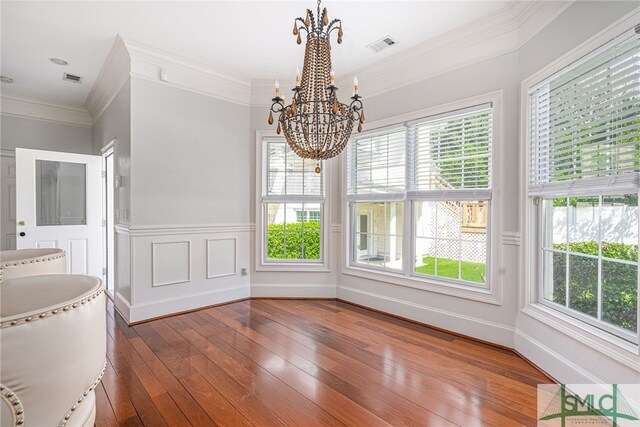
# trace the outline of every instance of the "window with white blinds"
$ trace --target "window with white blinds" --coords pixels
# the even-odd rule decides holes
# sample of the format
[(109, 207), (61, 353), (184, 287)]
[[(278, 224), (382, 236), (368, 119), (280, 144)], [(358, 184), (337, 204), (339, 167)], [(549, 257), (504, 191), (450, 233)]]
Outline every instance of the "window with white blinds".
[(545, 190), (552, 191), (569, 186), (584, 186), (608, 182), (610, 177), (637, 174), (640, 169), (640, 36), (631, 30), (559, 73), (542, 82), (530, 91), (530, 137), (531, 145), (530, 188), (532, 194), (545, 194)]
[(435, 281), (439, 284), (461, 284), (484, 287), (488, 286), (489, 221), (491, 202), (491, 171), (493, 131), (493, 103), (486, 103), (425, 118), (365, 134), (352, 139), (349, 145), (347, 163), (347, 198), (351, 217), (350, 258), (351, 265), (363, 268), (386, 271), (421, 280)]
[(470, 109), (425, 120), (418, 123), (415, 127), (415, 139), (414, 150), (415, 173), (414, 186), (415, 190), (481, 189), (490, 189), (491, 176), (492, 110), (490, 104)]
[(531, 205), (531, 224), (538, 228), (534, 233), (536, 269), (532, 269), (538, 288), (537, 301), (571, 317), (627, 340), (637, 343), (638, 325), (638, 250), (640, 243), (638, 235), (640, 160), (640, 35), (631, 29), (533, 87), (529, 92), (529, 136), (530, 142), (529, 195), (538, 202)]
[(402, 126), (353, 138), (349, 143), (348, 158), (348, 195), (364, 194), (368, 195), (390, 193), (401, 193), (405, 192), (406, 168), (406, 128)]

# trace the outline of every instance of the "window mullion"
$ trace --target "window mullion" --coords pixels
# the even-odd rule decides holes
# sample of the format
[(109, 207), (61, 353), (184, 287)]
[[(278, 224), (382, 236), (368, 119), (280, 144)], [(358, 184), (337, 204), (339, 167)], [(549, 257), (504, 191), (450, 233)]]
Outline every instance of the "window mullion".
[(458, 258), (459, 256), (458, 263), (458, 279), (462, 279), (462, 225), (464, 221), (464, 215), (465, 215), (463, 202), (459, 202), (460, 216), (460, 221), (458, 225)]
[(602, 229), (602, 221), (603, 197), (601, 194), (598, 198), (598, 269), (597, 292), (597, 319), (602, 320), (603, 303), (602, 298), (602, 278), (603, 270), (602, 247), (602, 240), (603, 236)]
[(571, 240), (570, 217), (570, 206), (569, 199), (567, 196), (566, 201), (566, 213), (567, 230), (565, 250), (566, 251), (565, 258), (566, 259), (565, 266), (565, 305), (568, 309), (570, 306), (570, 263), (569, 247)]

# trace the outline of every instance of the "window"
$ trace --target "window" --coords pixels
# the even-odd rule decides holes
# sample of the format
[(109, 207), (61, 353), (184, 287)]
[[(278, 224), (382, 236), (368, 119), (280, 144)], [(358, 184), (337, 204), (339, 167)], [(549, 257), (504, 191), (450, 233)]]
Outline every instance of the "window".
[(351, 208), (351, 265), (360, 267), (384, 270), (418, 278), (487, 287), (487, 265), (489, 208), (491, 199), (491, 169), (493, 132), (491, 103), (477, 106), (429, 117), (397, 127), (392, 127), (356, 138), (349, 145), (347, 168), (347, 195)]
[(320, 214), (319, 210), (309, 210), (299, 209), (297, 210), (296, 211), (296, 218), (298, 223), (300, 223), (308, 221), (319, 222), (320, 220)]
[(631, 341), (637, 335), (638, 261), (638, 202), (640, 159), (640, 36), (631, 32), (619, 37), (561, 72), (532, 88), (529, 95), (531, 156), (529, 180), (529, 195), (539, 202), (536, 209), (540, 219), (540, 240), (536, 246), (539, 257), (539, 301), (561, 311)]
[(262, 251), (261, 258), (264, 263), (321, 263), (323, 259), (323, 240), (324, 182), (323, 171), (319, 174), (315, 173), (316, 161), (299, 158), (291, 149), (283, 138), (270, 137), (261, 139), (262, 159), (261, 165), (262, 177), (262, 195), (261, 200), (262, 216), (265, 220), (262, 232)]

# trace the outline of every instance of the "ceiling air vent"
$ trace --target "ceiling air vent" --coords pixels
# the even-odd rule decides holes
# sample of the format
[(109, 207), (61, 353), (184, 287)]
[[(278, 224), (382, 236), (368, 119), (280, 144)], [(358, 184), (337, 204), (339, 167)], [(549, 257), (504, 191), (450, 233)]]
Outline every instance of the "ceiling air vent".
[(379, 40), (368, 45), (366, 46), (371, 49), (376, 53), (381, 51), (382, 50), (395, 45), (397, 44), (397, 41), (395, 40), (390, 36), (387, 36)]
[(63, 73), (63, 80), (71, 82), (80, 84), (81, 83), (83, 78), (80, 76), (75, 75), (67, 73)]

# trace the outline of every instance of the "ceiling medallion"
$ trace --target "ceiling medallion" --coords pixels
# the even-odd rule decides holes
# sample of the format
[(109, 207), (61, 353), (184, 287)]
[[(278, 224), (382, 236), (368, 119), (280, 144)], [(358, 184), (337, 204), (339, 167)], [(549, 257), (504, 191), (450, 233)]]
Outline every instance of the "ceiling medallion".
[(275, 96), (269, 114), (268, 123), (273, 125), (273, 113), (279, 114), (277, 128), (277, 134), (283, 132), (288, 144), (295, 153), (302, 158), (317, 160), (316, 172), (321, 173), (320, 161), (335, 157), (344, 149), (348, 142), (356, 120), (359, 133), (365, 120), (361, 98), (358, 92), (358, 80), (354, 76), (354, 91), (349, 105), (339, 102), (335, 82), (335, 74), (331, 65), (331, 53), (330, 36), (334, 29), (338, 31), (337, 43), (341, 45), (343, 34), (342, 25), (340, 19), (329, 20), (326, 7), (320, 11), (320, 0), (317, 1), (317, 16), (308, 8), (305, 19), (299, 17), (294, 20), (293, 34), (297, 37), (297, 43), (302, 44), (302, 31), (306, 32), (307, 37), (302, 75), (298, 69), (291, 105), (286, 105), (277, 80), (275, 84)]

